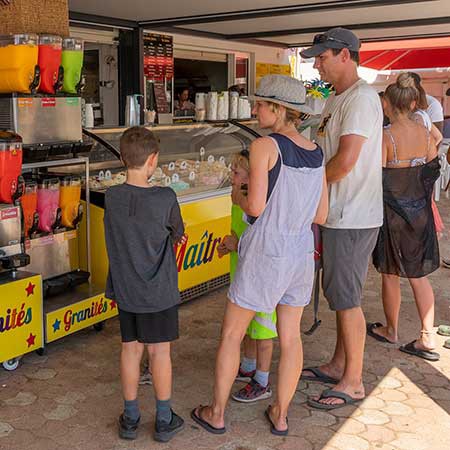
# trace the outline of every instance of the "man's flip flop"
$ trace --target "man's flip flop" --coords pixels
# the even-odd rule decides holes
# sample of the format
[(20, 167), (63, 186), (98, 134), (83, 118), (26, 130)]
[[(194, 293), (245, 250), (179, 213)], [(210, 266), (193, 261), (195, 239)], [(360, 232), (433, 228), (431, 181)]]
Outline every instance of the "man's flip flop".
[(338, 384), (339, 380), (329, 376), (323, 372), (317, 367), (309, 367), (302, 370), (302, 374), (304, 371), (308, 371), (314, 374), (314, 376), (306, 375), (301, 374), (301, 380), (308, 381), (316, 382), (320, 382), (328, 384)]
[(206, 407), (201, 405), (198, 408), (198, 416), (196, 413), (197, 408), (194, 408), (191, 412), (191, 418), (199, 425), (207, 431), (213, 434), (223, 434), (227, 431), (225, 427), (219, 428), (215, 427), (207, 422), (202, 418), (200, 417), (201, 411)]
[[(347, 394), (343, 392), (337, 391), (331, 389), (323, 391), (318, 400), (316, 400), (309, 398), (307, 402), (309, 406), (317, 409), (326, 410), (331, 410), (338, 409), (344, 407), (348, 405), (355, 405), (361, 402), (365, 398), (359, 399), (354, 398)], [(326, 404), (321, 402), (322, 399), (333, 398), (344, 400), (342, 403), (332, 404)]]
[(413, 341), (400, 347), (399, 350), (405, 353), (422, 358), (429, 361), (437, 361), (441, 358), (440, 357), (439, 353), (433, 351), (427, 350), (419, 349), (414, 346), (414, 344), (416, 340)]
[[(270, 417), (270, 413), (271, 405), (269, 405), (264, 414), (270, 425), (270, 430), (272, 434), (279, 436), (287, 436), (288, 434), (289, 429), (283, 430), (278, 430), (275, 426)], [(288, 420), (286, 416), (286, 423), (288, 423)]]
[(381, 335), (374, 332), (375, 329), (378, 328), (383, 327), (383, 324), (379, 322), (375, 322), (377, 323), (367, 323), (366, 328), (367, 334), (373, 338), (380, 342), (392, 344), (396, 343), (389, 340), (385, 337)]

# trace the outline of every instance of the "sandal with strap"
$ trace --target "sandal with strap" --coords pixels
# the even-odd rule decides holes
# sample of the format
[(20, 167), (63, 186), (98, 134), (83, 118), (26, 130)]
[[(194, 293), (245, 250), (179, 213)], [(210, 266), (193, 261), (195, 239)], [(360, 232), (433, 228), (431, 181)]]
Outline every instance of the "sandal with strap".
[[(355, 405), (359, 403), (364, 400), (364, 398), (358, 399), (351, 396), (343, 392), (330, 389), (322, 392), (319, 399), (315, 400), (310, 397), (307, 401), (308, 405), (314, 408), (328, 411), (338, 409), (344, 407), (348, 405)], [(333, 398), (343, 400), (343, 403), (329, 404), (323, 403), (320, 401), (329, 398)]]
[[(319, 367), (307, 367), (309, 368), (304, 368), (302, 371), (301, 380), (305, 381), (316, 382), (320, 382), (328, 384), (338, 384), (339, 382), (340, 381), (326, 374), (322, 371), (321, 371)], [(304, 371), (308, 371), (312, 373), (314, 375), (303, 375)]]
[(441, 358), (440, 357), (439, 353), (430, 350), (420, 349), (416, 348), (414, 344), (418, 341), (417, 340), (413, 340), (413, 341), (407, 344), (400, 347), (399, 350), (403, 352), (411, 355), (416, 356), (429, 361), (437, 361)]

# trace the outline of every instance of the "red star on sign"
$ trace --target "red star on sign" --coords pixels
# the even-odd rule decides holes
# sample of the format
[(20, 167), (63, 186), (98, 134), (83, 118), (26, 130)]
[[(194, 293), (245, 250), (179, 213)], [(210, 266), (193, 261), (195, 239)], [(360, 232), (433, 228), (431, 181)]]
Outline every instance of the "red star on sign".
[(28, 344), (28, 348), (34, 345), (35, 345), (35, 341), (36, 335), (33, 335), (31, 332), (29, 336), (26, 340), (26, 341)]
[(35, 285), (30, 282), (29, 282), (28, 286), (25, 289), (27, 293), (27, 297), (31, 296), (29, 295), (34, 295), (34, 291)]
[(111, 310), (115, 309), (117, 305), (117, 303), (115, 301), (111, 300), (110, 303)]

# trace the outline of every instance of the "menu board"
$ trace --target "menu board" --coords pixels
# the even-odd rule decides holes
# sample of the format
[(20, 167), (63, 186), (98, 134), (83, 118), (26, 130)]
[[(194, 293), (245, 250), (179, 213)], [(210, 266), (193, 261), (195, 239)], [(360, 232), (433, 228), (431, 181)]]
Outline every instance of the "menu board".
[(163, 114), (170, 113), (170, 108), (167, 100), (166, 93), (164, 85), (164, 83), (158, 82), (154, 82), (153, 85), (154, 91), (154, 95), (156, 106), (157, 111), (159, 114)]
[(144, 75), (150, 80), (157, 82), (161, 82), (173, 78), (174, 69), (173, 48), (173, 39), (171, 36), (154, 34), (146, 34), (144, 37), (143, 49), (144, 55)]

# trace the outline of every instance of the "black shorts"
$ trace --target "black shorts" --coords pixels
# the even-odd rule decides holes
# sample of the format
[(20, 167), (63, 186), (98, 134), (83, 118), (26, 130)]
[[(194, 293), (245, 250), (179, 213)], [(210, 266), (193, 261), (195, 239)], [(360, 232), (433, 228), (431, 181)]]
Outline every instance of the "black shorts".
[(146, 344), (150, 344), (168, 342), (175, 340), (179, 337), (178, 324), (178, 305), (168, 309), (154, 313), (132, 313), (119, 309), (119, 317), (122, 342), (130, 342), (137, 341)]

